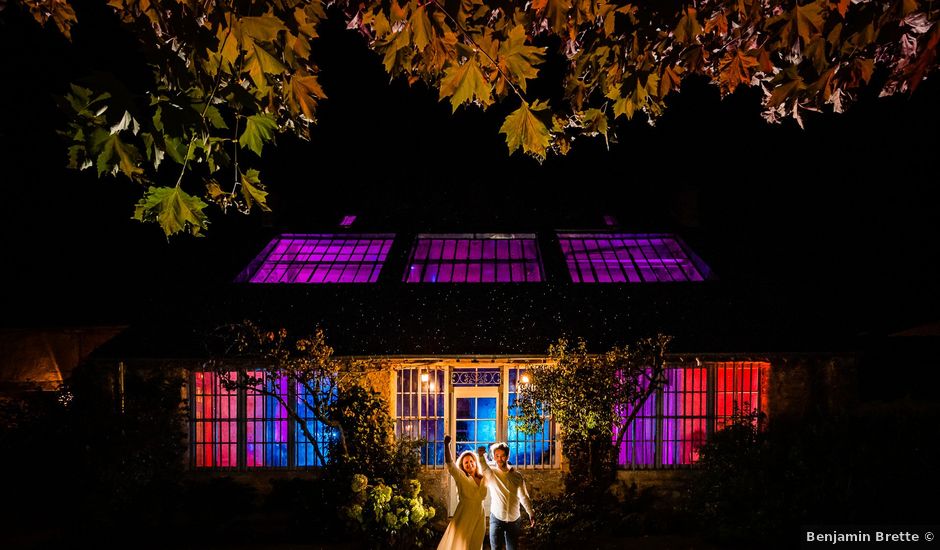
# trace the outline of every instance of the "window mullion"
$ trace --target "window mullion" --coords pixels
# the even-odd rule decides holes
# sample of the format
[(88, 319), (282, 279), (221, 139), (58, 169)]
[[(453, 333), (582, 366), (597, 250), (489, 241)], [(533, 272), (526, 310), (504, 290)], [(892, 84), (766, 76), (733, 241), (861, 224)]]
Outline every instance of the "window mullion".
[[(287, 415), (287, 468), (292, 469), (296, 468), (296, 437), (299, 427), (295, 425), (297, 422), (288, 411), (285, 411)], [(287, 394), (286, 399), (288, 404), (297, 410), (297, 398), (296, 385), (288, 377), (287, 384)]]
[(717, 365), (713, 363), (706, 365), (707, 384), (706, 382), (706, 401), (707, 405), (706, 416), (706, 441), (710, 440), (715, 432), (717, 425)]
[(247, 391), (246, 387), (247, 381), (247, 373), (239, 371), (237, 375), (240, 379), (240, 386), (237, 390), (237, 425), (236, 448), (236, 469), (241, 470), (247, 470)]
[(656, 410), (655, 414), (656, 420), (654, 451), (654, 468), (662, 468), (663, 464), (662, 450), (663, 444), (663, 431), (665, 423), (664, 418), (664, 388), (659, 386), (656, 390)]

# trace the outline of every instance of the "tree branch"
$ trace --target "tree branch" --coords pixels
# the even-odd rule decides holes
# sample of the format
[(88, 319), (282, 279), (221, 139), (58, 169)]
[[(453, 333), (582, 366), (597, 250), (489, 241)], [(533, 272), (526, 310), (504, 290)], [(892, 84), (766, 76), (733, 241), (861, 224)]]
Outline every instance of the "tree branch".
[(471, 37), (469, 33), (443, 6), (438, 0), (430, 0), (429, 3), (433, 3), (446, 17), (452, 21), (455, 26), (474, 47), (476, 52), (481, 52), (492, 64), (497, 71), (506, 81), (515, 94), (527, 105), (529, 104), (523, 95), (516, 87), (508, 76), (502, 70), (494, 59)]

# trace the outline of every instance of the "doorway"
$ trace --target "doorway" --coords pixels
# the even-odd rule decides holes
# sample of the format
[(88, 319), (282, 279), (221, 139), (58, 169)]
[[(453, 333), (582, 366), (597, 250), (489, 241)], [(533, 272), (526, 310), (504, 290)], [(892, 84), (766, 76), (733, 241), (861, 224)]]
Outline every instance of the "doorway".
[[(465, 450), (475, 451), (480, 446), (488, 447), (496, 441), (501, 428), (499, 412), (501, 408), (499, 386), (488, 387), (454, 387), (451, 405), (452, 416), (450, 420), (450, 431), (454, 440), (456, 449), (454, 459)], [(449, 491), (448, 516), (453, 514), (457, 504), (457, 494), (455, 482), (448, 477)], [(486, 517), (489, 518), (489, 495), (484, 503)]]

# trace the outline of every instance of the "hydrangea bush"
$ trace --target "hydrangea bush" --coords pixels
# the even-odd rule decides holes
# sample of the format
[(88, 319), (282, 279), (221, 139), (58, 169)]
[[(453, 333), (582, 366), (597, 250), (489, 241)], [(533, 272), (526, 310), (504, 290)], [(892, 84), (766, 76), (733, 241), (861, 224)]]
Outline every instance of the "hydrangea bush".
[(355, 474), (350, 485), (351, 493), (350, 503), (343, 510), (352, 527), (362, 533), (367, 541), (375, 548), (409, 548), (429, 546), (434, 536), (430, 521), (434, 518), (436, 511), (434, 507), (425, 503), (420, 495), (421, 483), (413, 479), (405, 481), (402, 486), (385, 484), (383, 480), (375, 480), (372, 484), (363, 474)]

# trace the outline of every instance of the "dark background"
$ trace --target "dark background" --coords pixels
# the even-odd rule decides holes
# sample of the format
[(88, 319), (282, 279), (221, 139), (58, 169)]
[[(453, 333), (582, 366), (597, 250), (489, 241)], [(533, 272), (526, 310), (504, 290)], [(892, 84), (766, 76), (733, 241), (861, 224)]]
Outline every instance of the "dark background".
[[(541, 164), (520, 154), (509, 156), (499, 126), (514, 103), (488, 110), (461, 107), (456, 114), (427, 87), (389, 80), (376, 55), (335, 16), (313, 47), (326, 93), (310, 143), (283, 135), (265, 157), (262, 173), (274, 214), (220, 215), (212, 205), (208, 238), (174, 237), (168, 241), (156, 225), (143, 225), (130, 219), (140, 191), (126, 181), (67, 170), (65, 145), (54, 133), (64, 122), (53, 101), (72, 81), (94, 70), (111, 70), (134, 84), (141, 76), (132, 38), (121, 34), (106, 8), (82, 6), (72, 45), (51, 28), (41, 29), (14, 3), (0, 11), (0, 62), (3, 69), (0, 159), (2, 182), (1, 326), (56, 326), (77, 323), (125, 323), (146, 317), (153, 306), (209, 289), (224, 288), (271, 236), (281, 231), (328, 230), (346, 213), (359, 214), (356, 229), (395, 231), (495, 231), (600, 228), (603, 214), (614, 214), (626, 231), (677, 231), (709, 263), (722, 281), (761, 301), (784, 303), (808, 317), (824, 317), (844, 331), (880, 336), (938, 320), (937, 267), (940, 257), (935, 161), (940, 123), (940, 90), (934, 76), (913, 95), (879, 99), (872, 90), (844, 115), (805, 115), (805, 131), (790, 120), (770, 127), (760, 117), (759, 92), (743, 89), (722, 102), (715, 87), (692, 79), (668, 100), (670, 107), (653, 128), (641, 121), (617, 122), (618, 141), (607, 150), (601, 138), (579, 141), (567, 157), (552, 157)], [(543, 69), (557, 79), (557, 62)]]

